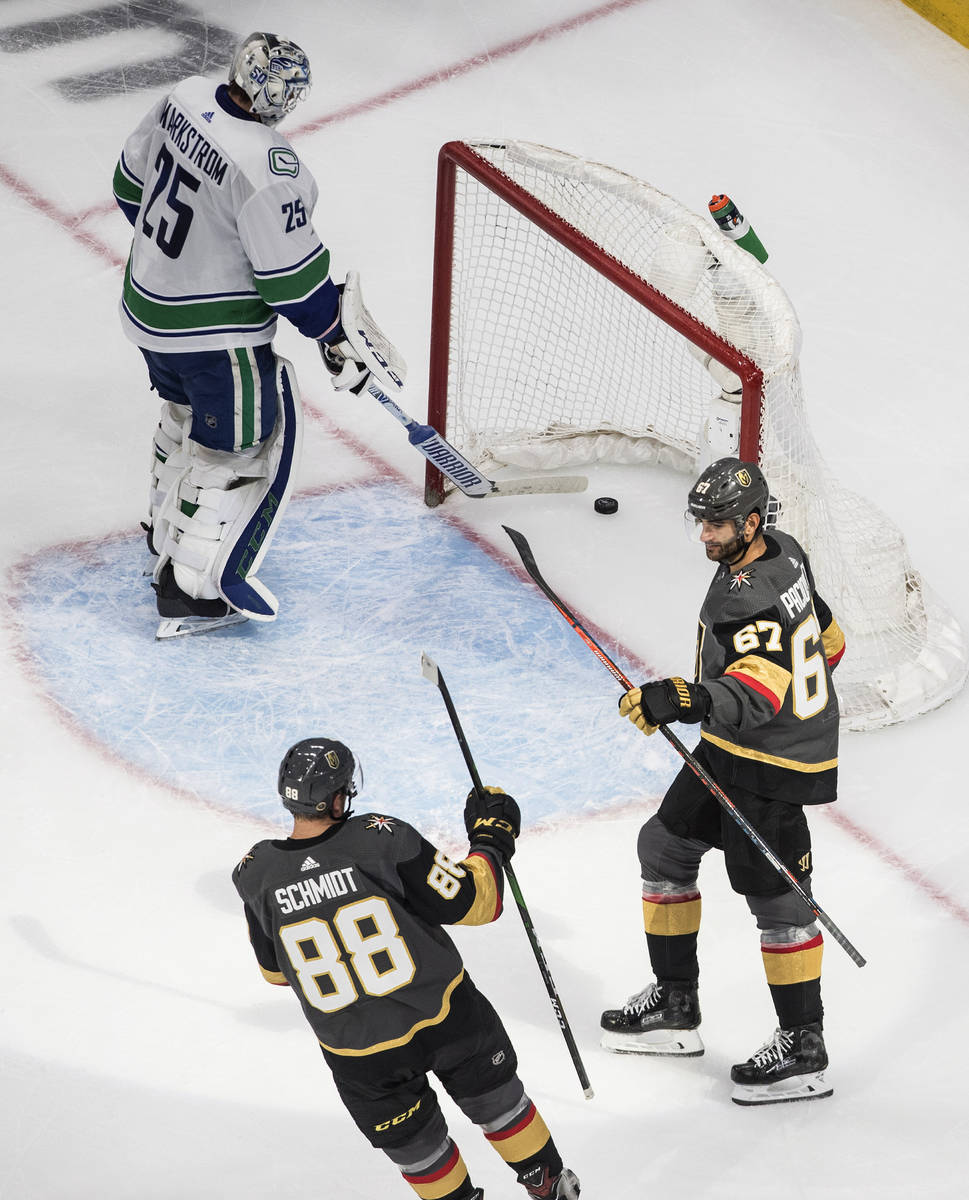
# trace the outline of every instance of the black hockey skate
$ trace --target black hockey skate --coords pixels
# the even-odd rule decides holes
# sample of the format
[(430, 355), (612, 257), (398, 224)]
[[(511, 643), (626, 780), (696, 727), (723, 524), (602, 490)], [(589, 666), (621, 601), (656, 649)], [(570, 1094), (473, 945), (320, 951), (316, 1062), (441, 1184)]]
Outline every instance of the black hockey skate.
[(828, 1097), (834, 1089), (826, 1083), (825, 1076), (828, 1061), (820, 1022), (775, 1031), (773, 1038), (744, 1063), (732, 1066), (731, 1077), (734, 1084), (733, 1101), (741, 1105), (759, 1105)]
[(659, 980), (628, 1000), (620, 1010), (606, 1010), (601, 1016), (601, 1046), (620, 1053), (636, 1053), (666, 1056), (701, 1056), (705, 1051), (697, 1029), (701, 1020), (697, 983)]
[(181, 589), (175, 581), (173, 564), (169, 561), (163, 567), (158, 580), (152, 583), (159, 615), (162, 619), (156, 632), (156, 640), (189, 635), (226, 627), (246, 621), (247, 617), (220, 598), (210, 599), (198, 599), (191, 597)]
[(556, 1176), (550, 1176), (548, 1166), (532, 1167), (517, 1179), (525, 1188), (527, 1195), (535, 1200), (578, 1200), (580, 1193), (579, 1180), (571, 1170), (565, 1168)]

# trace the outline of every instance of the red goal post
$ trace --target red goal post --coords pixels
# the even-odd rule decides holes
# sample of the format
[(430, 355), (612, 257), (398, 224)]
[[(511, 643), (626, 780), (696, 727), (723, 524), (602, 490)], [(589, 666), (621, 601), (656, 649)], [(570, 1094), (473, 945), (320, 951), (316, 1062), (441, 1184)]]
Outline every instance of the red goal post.
[[(452, 360), (452, 328), (458, 174), (460, 170), (521, 215), (530, 228), (542, 232), (595, 271), (605, 282), (619, 289), (669, 327), (736, 374), (742, 383), (742, 396), (739, 453), (747, 461), (759, 460), (762, 371), (747, 355), (706, 326), (615, 256), (490, 162), (471, 144), (452, 140), (439, 150), (438, 164), (429, 380), (428, 423), (460, 448), (460, 433), (454, 427), (453, 411), (449, 422), (449, 381), (453, 381)], [(449, 486), (441, 472), (428, 461), (425, 478), (425, 502), (431, 507), (443, 501)]]
[[(431, 333), (428, 422), (482, 471), (507, 465), (550, 470), (592, 461), (662, 463), (694, 475), (709, 461), (728, 452), (761, 464), (781, 511), (780, 524), (809, 551), (819, 587), (847, 633), (848, 651), (836, 676), (843, 717), (850, 729), (886, 726), (929, 711), (959, 691), (969, 671), (969, 652), (962, 629), (910, 563), (903, 536), (883, 512), (837, 483), (821, 457), (806, 417), (799, 362), (801, 330), (791, 301), (769, 271), (710, 222), (643, 180), (551, 148), (518, 141), (447, 142), (439, 154)], [(447, 495), (446, 481), (428, 464), (425, 502), (438, 505)]]

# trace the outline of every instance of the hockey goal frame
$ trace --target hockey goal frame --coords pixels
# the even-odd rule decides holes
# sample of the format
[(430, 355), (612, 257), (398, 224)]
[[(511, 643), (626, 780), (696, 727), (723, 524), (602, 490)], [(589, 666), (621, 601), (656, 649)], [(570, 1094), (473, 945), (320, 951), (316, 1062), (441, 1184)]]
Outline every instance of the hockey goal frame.
[[(687, 472), (727, 453), (763, 466), (784, 527), (809, 552), (819, 588), (847, 634), (850, 651), (837, 676), (842, 719), (851, 729), (878, 729), (929, 711), (956, 694), (969, 676), (969, 640), (956, 619), (914, 568), (901, 531), (876, 506), (841, 485), (830, 472), (811, 433), (800, 373), (801, 328), (792, 304), (778, 281), (738, 243), (654, 185), (597, 162), (524, 140), (448, 141), (438, 153), (427, 420), (475, 463), (555, 470), (586, 462), (662, 464)], [(433, 508), (449, 495), (445, 479), (429, 464), (425, 478), (425, 502)], [(534, 241), (517, 242), (519, 224), (538, 233)], [(639, 361), (657, 364), (643, 375)], [(628, 355), (622, 340), (633, 329)], [(563, 292), (554, 288), (562, 267)], [(671, 334), (657, 342), (653, 330)]]
[[(463, 141), (451, 141), (443, 145), (438, 153), (428, 392), (428, 423), (446, 438), (450, 363), (457, 172), (463, 170), (641, 305), (741, 379), (742, 389), (739, 452), (744, 461), (760, 461), (763, 384), (763, 371), (751, 359), (650, 284), (486, 160)], [(446, 478), (429, 461), (425, 474), (425, 504), (431, 508), (443, 502), (447, 495)]]

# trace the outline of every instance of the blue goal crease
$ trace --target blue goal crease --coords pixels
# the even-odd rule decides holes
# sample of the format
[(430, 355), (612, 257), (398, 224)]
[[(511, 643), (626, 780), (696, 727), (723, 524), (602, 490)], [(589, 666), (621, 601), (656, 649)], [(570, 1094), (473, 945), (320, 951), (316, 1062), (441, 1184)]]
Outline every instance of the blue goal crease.
[(442, 840), (461, 841), (468, 774), (440, 694), (420, 673), (421, 651), (435, 659), (449, 688), (482, 779), (518, 797), (525, 825), (581, 818), (663, 792), (676, 767), (668, 747), (649, 744), (616, 716), (616, 687), (544, 597), (513, 575), (451, 522), (441, 520), (400, 484), (381, 484), (294, 498), (261, 575), (280, 600), (280, 619), (172, 641), (154, 642), (157, 615), (149, 582), (143, 575), (144, 541), (140, 535), (48, 550), (22, 564), (18, 600), (26, 651), (47, 692), (95, 742), (157, 781), (213, 804), (266, 820), (282, 818), (275, 787), (277, 764), (291, 743), (316, 733), (348, 743), (363, 764), (364, 788), (355, 808), (392, 812)]

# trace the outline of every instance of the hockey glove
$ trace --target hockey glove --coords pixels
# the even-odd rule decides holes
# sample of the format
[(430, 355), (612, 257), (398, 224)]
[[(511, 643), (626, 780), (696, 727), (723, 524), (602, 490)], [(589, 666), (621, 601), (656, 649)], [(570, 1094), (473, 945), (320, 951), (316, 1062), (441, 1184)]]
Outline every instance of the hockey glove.
[(515, 841), (520, 831), (520, 811), (517, 802), (499, 788), (486, 788), (480, 796), (474, 788), (468, 793), (464, 816), (471, 849), (481, 848), (494, 851), (505, 860), (510, 859), (515, 852)]
[(675, 721), (694, 723), (701, 721), (709, 714), (711, 700), (708, 691), (702, 685), (688, 684), (679, 676), (645, 684), (628, 692), (619, 700), (619, 714), (626, 717), (648, 736), (654, 733), (659, 726)]
[(353, 394), (359, 395), (364, 388), (370, 376), (370, 371), (364, 363), (352, 357), (352, 347), (345, 339), (331, 345), (319, 339), (318, 344), (323, 362), (331, 377), (331, 383), (336, 392), (348, 390)]

